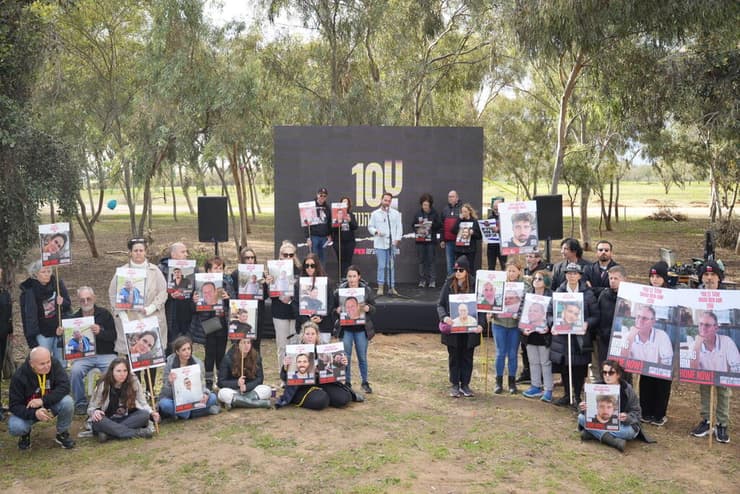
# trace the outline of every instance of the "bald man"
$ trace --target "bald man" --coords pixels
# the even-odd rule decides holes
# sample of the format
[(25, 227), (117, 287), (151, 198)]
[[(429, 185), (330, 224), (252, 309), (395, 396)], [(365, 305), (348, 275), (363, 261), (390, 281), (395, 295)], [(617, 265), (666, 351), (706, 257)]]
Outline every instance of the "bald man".
[(8, 422), (8, 431), (13, 436), (19, 436), (18, 447), (22, 450), (28, 450), (31, 444), (30, 433), (33, 425), (37, 422), (48, 422), (56, 418), (56, 443), (65, 449), (73, 448), (76, 443), (70, 438), (69, 431), (72, 420), (74, 408), (73, 398), (69, 396), (70, 386), (65, 369), (57, 359), (52, 359), (49, 350), (40, 346), (31, 350), (29, 357), (16, 371), (11, 380), (9, 391), (9, 409), (12, 414)]

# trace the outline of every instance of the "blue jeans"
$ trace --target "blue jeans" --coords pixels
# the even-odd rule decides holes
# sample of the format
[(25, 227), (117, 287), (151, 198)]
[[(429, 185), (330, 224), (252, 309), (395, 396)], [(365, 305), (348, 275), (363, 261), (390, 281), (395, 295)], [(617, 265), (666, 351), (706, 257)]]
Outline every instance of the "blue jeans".
[(419, 269), (419, 281), (424, 281), (429, 282), (436, 281), (435, 256), (435, 250), (438, 246), (433, 241), (428, 243), (416, 243), (416, 247)]
[(356, 345), (356, 350), (362, 383), (368, 382), (367, 354), (368, 340), (365, 331), (359, 331), (355, 332), (351, 331), (344, 331), (343, 340), (344, 350), (348, 360), (346, 370), (346, 383), (351, 384), (351, 376), (350, 372), (351, 366), (351, 360), (353, 344)]
[(319, 236), (311, 235), (311, 241), (312, 245), (310, 250), (318, 256), (321, 263), (325, 268), (325, 251), (324, 247), (327, 241), (327, 236)]
[(62, 348), (58, 346), (59, 342), (59, 336), (46, 337), (40, 334), (35, 337), (38, 345), (48, 349), (54, 358), (64, 365), (66, 365), (63, 357)]
[(455, 260), (455, 239), (450, 241), (445, 241), (445, 252), (446, 258), (447, 276), (451, 276)]
[(74, 398), (75, 407), (87, 407), (88, 400), (85, 392), (84, 379), (92, 369), (98, 369), (103, 374), (106, 372), (111, 362), (118, 356), (114, 354), (104, 354), (78, 359), (73, 361), (70, 377), (72, 394)]
[[(620, 422), (619, 431), (586, 430), (597, 439), (600, 440), (604, 434), (608, 433), (619, 439), (628, 440), (632, 440), (638, 435), (638, 431), (630, 425), (625, 424)], [(578, 414), (578, 422), (581, 427), (585, 429), (586, 418), (584, 414)]]
[[(56, 429), (58, 433), (60, 433), (68, 431), (72, 422), (74, 407), (73, 398), (67, 394), (64, 398), (55, 404), (48, 407), (57, 418)], [(8, 421), (8, 430), (11, 436), (19, 436), (30, 433), (32, 427), (37, 421), (36, 419), (28, 420), (23, 419), (12, 414)]]
[[(176, 414), (179, 419), (189, 419), (204, 416), (209, 414), (208, 408), (217, 403), (217, 395), (211, 392), (208, 399), (205, 407), (184, 411)], [(173, 398), (161, 398), (158, 407), (161, 414), (166, 417), (171, 417), (175, 416), (175, 404)]]
[(385, 273), (386, 267), (389, 271), (389, 288), (395, 288), (395, 274), (394, 257), (391, 253), (391, 248), (387, 249), (375, 249), (375, 252), (377, 260), (377, 278), (379, 286), (383, 286), (386, 280)]
[(508, 376), (515, 376), (518, 364), (517, 359), (517, 352), (519, 347), (520, 337), (520, 332), (518, 328), (508, 328), (494, 324), (493, 329), (496, 346), (496, 355), (495, 364), (497, 376), (503, 376), (505, 360), (508, 356)]

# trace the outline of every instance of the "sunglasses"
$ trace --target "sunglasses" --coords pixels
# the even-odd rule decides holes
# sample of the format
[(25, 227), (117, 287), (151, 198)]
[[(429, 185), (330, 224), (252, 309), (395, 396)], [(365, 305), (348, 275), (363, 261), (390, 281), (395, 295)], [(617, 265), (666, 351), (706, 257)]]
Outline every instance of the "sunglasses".
[(281, 256), (284, 258), (293, 258), (295, 255), (295, 253), (281, 253)]
[(249, 260), (251, 259), (252, 260), (256, 259), (256, 256), (244, 256), (244, 259)]
[(611, 376), (616, 374), (617, 373), (616, 371), (612, 369), (613, 370), (602, 370), (602, 375), (607, 375)]
[(535, 277), (534, 276), (533, 281), (544, 281), (544, 278), (540, 277)]
[(316, 266), (316, 264), (312, 263), (308, 263), (304, 264), (304, 267), (307, 268), (315, 268)]
[(611, 250), (608, 248), (598, 248), (597, 251), (602, 252), (607, 252)]
[(466, 272), (466, 269), (464, 268), (455, 268), (454, 271), (459, 273), (464, 272)]

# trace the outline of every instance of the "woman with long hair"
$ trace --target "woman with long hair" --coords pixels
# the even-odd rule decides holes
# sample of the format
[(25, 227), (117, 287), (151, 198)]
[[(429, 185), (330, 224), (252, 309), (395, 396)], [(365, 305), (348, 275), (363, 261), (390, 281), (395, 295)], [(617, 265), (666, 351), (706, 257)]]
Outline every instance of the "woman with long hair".
[[(289, 338), (295, 333), (295, 322), (298, 311), (298, 299), (293, 295), (282, 295), (277, 297), (271, 297), (271, 310), (273, 321), (278, 362), (278, 367), (283, 365), (285, 354), (285, 347)], [(299, 276), (301, 265), (297, 257), (297, 247), (291, 242), (285, 239), (280, 246), (278, 258), (282, 260), (293, 260), (294, 276)], [(273, 282), (273, 277), (267, 273), (266, 280), (269, 285)]]
[[(310, 320), (316, 324), (320, 331), (320, 344), (329, 343), (333, 329), (333, 320), (331, 316), (333, 308), (333, 299), (330, 295), (330, 284), (327, 279), (324, 298), (327, 304), (326, 315), (320, 315), (316, 314), (310, 315), (298, 315), (296, 319), (296, 332), (300, 332), (303, 323)], [(315, 278), (327, 276), (317, 254), (313, 253), (309, 253), (305, 258), (302, 265), (300, 276), (312, 278), (314, 282), (311, 286), (312, 290), (315, 286)], [(299, 300), (298, 290), (302, 289), (298, 282), (295, 288), (296, 291), (295, 298)]]
[[(503, 392), (504, 367), (508, 358), (508, 389), (511, 394), (515, 394), (517, 390), (515, 377), (518, 364), (517, 356), (520, 340), (520, 331), (518, 327), (518, 317), (501, 317), (494, 313), (493, 318), (493, 330), (496, 346), (496, 357), (495, 362), (496, 374), (496, 382), (494, 393), (499, 394)], [(523, 278), (523, 266), (517, 258), (509, 258), (506, 264), (506, 282), (520, 282)]]
[[(552, 367), (549, 354), (551, 337), (549, 331), (552, 324), (552, 303), (548, 307), (529, 309), (536, 311), (543, 310), (547, 324), (547, 329), (545, 333), (525, 329), (526, 343), (526, 348), (531, 376), (531, 387), (523, 392), (523, 396), (529, 398), (538, 398), (548, 403), (552, 401), (553, 382)], [(552, 297), (551, 282), (551, 274), (544, 270), (537, 270), (532, 277), (531, 293), (542, 296)], [(536, 307), (535, 303), (529, 307)]]
[(270, 408), (271, 388), (263, 384), (263, 375), (262, 360), (259, 353), (253, 346), (253, 339), (245, 338), (235, 342), (229, 350), (223, 360), (219, 370), (218, 381), (219, 390), (218, 397), (228, 410), (233, 407), (244, 408)]
[[(264, 325), (265, 301), (269, 296), (269, 287), (265, 280), (264, 273), (263, 278), (257, 281), (258, 289), (262, 294), (261, 300), (258, 300), (258, 310), (255, 330), (256, 336), (252, 343), (252, 347), (258, 352), (260, 351), (261, 336)], [(239, 264), (256, 265), (258, 262), (256, 251), (250, 247), (241, 247), (239, 254)], [(233, 285), (237, 287), (240, 285), (238, 268), (231, 273)], [(238, 289), (237, 294), (238, 297)]]
[(467, 257), (471, 269), (475, 272), (477, 249), (478, 243), (482, 237), (475, 208), (470, 203), (465, 203), (460, 209), (460, 215), (452, 229), (452, 233), (456, 235), (454, 254), (456, 258), (463, 256)]

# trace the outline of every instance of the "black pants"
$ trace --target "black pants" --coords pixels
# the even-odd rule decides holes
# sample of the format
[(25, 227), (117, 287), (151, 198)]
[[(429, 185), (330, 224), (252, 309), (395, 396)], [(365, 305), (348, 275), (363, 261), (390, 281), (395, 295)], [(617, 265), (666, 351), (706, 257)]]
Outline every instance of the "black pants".
[(500, 264), (501, 270), (505, 270), (505, 265), (507, 261), (507, 256), (501, 254), (500, 244), (487, 244), (487, 252), (488, 270), (495, 270), (496, 262), (498, 260)]
[[(214, 381), (214, 377), (217, 373), (225, 354), (227, 339), (227, 334), (225, 330), (218, 330), (206, 336), (205, 349), (205, 357), (204, 361), (205, 369), (205, 379), (212, 384)], [(214, 375), (214, 365), (216, 370)]]
[[(572, 365), (571, 369), (572, 371), (572, 376), (574, 396), (574, 404), (578, 404), (581, 400), (581, 396), (588, 370), (588, 364), (582, 365)], [(567, 361), (560, 366), (560, 372), (561, 374), (565, 392), (565, 396), (569, 396), (570, 388), (569, 369), (568, 369)]]
[(640, 377), (639, 390), (640, 404), (643, 417), (651, 417), (657, 419), (663, 418), (666, 414), (671, 392), (671, 381), (643, 375)]
[(301, 386), (296, 392), (292, 399), (292, 403), (300, 407), (315, 410), (322, 410), (330, 406), (338, 408), (346, 406), (352, 399), (352, 394), (345, 386), (334, 383), (329, 383), (316, 386)]
[(355, 240), (346, 240), (342, 237), (341, 246), (341, 251), (340, 253), (338, 237), (334, 235), (333, 240), (333, 248), (337, 257), (341, 252), (340, 268), (341, 266), (341, 274), (342, 278), (346, 277), (347, 269), (351, 265), (356, 244)]
[(470, 348), (464, 343), (455, 347), (451, 346), (447, 346), (448, 353), (449, 375), (451, 385), (469, 385), (471, 379), (473, 368), (474, 353), (475, 347)]

